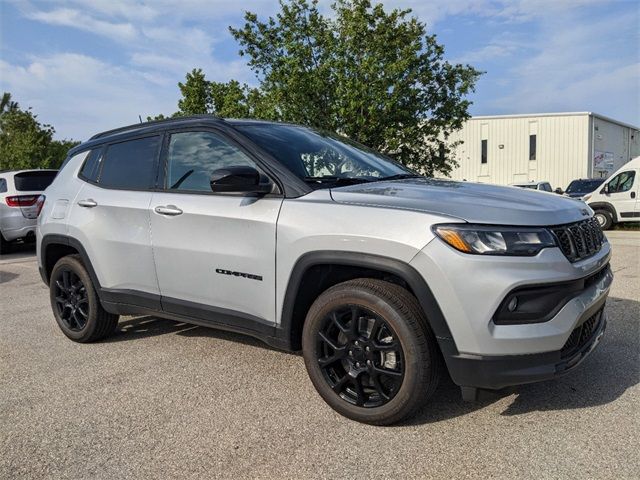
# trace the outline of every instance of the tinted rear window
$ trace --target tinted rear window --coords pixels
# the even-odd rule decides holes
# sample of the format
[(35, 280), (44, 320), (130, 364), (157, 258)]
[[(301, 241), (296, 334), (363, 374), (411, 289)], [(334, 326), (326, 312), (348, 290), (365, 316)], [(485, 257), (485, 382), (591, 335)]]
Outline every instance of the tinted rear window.
[(102, 158), (102, 149), (100, 148), (95, 150), (91, 150), (87, 156), (80, 172), (81, 178), (92, 181), (96, 181), (98, 177), (100, 162)]
[(158, 152), (161, 143), (160, 136), (154, 136), (113, 144), (108, 147), (103, 160), (103, 164), (98, 183), (103, 186), (115, 188), (137, 190), (145, 190), (153, 187), (155, 183)]
[(16, 191), (43, 191), (52, 183), (58, 171), (34, 171), (32, 172), (23, 172), (14, 175), (14, 183)]

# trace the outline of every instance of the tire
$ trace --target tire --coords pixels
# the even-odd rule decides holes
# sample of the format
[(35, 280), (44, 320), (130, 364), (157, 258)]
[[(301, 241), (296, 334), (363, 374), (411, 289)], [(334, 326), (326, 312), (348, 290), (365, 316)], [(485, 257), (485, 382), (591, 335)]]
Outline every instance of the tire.
[(443, 369), (441, 356), (435, 337), (428, 324), (425, 316), (415, 297), (398, 285), (376, 279), (356, 279), (333, 286), (320, 295), (315, 301), (308, 312), (303, 329), (302, 345), (305, 364), (312, 383), (323, 399), (337, 412), (356, 421), (377, 425), (389, 425), (410, 417), (430, 398), (438, 385)]
[(0, 233), (0, 254), (5, 254), (10, 252), (11, 247), (11, 243), (6, 240), (5, 239), (1, 232)]
[(599, 209), (596, 210), (594, 215), (596, 219), (600, 225), (603, 230), (607, 230), (611, 229), (614, 223), (614, 219), (613, 216), (609, 210)]
[(106, 312), (101, 304), (89, 275), (78, 255), (70, 255), (62, 258), (56, 263), (52, 271), (49, 284), (50, 288), (50, 300), (55, 318), (60, 328), (67, 337), (76, 342), (83, 343), (93, 342), (104, 338), (114, 333), (117, 326), (119, 316)]

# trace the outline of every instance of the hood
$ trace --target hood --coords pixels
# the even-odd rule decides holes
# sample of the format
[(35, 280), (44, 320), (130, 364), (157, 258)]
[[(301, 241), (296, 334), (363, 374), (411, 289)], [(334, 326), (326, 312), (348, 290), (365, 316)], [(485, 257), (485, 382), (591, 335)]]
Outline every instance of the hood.
[(330, 191), (335, 202), (411, 209), (453, 217), (472, 223), (527, 226), (548, 226), (575, 222), (586, 218), (593, 213), (583, 202), (553, 193), (510, 187), (423, 178), (375, 182), (335, 188)]

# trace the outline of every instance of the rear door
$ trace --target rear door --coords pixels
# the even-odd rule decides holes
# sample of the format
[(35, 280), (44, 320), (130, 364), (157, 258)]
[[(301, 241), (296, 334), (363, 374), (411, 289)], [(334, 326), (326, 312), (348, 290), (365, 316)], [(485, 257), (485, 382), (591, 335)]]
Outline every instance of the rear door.
[(102, 288), (107, 294), (106, 298), (115, 300), (115, 295), (129, 303), (140, 304), (153, 308), (159, 308), (159, 294), (151, 245), (149, 218), (149, 207), (157, 176), (158, 158), (162, 140), (162, 135), (153, 135), (112, 144), (89, 153), (79, 174), (84, 184), (74, 200), (68, 222), (69, 234), (80, 241), (86, 250)]
[(283, 199), (278, 193), (263, 196), (213, 193), (210, 185), (211, 173), (217, 169), (232, 166), (251, 166), (265, 174), (254, 157), (219, 130), (189, 130), (173, 132), (166, 140), (163, 157), (165, 175), (162, 192), (154, 193), (150, 211), (154, 256), (164, 310), (210, 321), (219, 321), (261, 331), (270, 329), (275, 321), (275, 270), (276, 222)]

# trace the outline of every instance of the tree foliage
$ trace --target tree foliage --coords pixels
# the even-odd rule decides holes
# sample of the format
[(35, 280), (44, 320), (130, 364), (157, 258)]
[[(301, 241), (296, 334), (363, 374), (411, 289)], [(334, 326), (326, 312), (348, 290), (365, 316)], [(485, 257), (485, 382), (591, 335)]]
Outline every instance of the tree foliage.
[(201, 69), (193, 70), (179, 86), (182, 94), (179, 107), (182, 114), (213, 113), (222, 116), (259, 118), (300, 123), (340, 133), (392, 156), (403, 163), (429, 174), (447, 174), (456, 163), (450, 156), (451, 143), (445, 142), (450, 132), (460, 128), (469, 115), (467, 95), (471, 93), (481, 72), (468, 65), (452, 64), (444, 60), (444, 48), (408, 10), (385, 10), (381, 4), (373, 4), (368, 0), (337, 0), (330, 16), (321, 15), (316, 0), (281, 0), (279, 14), (261, 21), (255, 13), (246, 12), (244, 26), (229, 29), (241, 47), (240, 54), (248, 58), (248, 64), (256, 75), (259, 87), (251, 88), (234, 80), (225, 83), (207, 82)]
[(19, 169), (58, 168), (64, 160), (69, 149), (80, 143), (68, 140), (53, 140), (55, 131), (53, 127), (39, 122), (36, 115), (30, 109), (24, 110), (20, 108), (17, 102), (11, 101), (10, 93), (5, 93), (0, 102), (0, 169)]
[(205, 76), (201, 69), (193, 69), (186, 77), (185, 83), (178, 84), (182, 97), (178, 102), (178, 106), (181, 113), (185, 115), (192, 115), (208, 113), (211, 109), (211, 96), (209, 88), (209, 83), (206, 81)]

